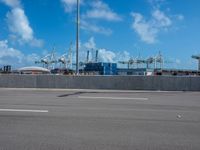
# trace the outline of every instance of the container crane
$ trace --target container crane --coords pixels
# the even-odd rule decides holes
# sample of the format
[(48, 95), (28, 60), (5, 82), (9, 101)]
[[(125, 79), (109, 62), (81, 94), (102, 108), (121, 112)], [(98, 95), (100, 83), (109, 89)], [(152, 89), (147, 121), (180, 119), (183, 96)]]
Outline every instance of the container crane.
[(72, 66), (72, 43), (70, 43), (70, 47), (69, 48), (68, 53), (66, 53), (61, 56), (60, 57), (58, 60), (58, 62), (62, 65), (60, 66), (64, 66), (64, 68), (71, 68)]
[(40, 59), (39, 61), (35, 61), (35, 64), (43, 64), (43, 67), (49, 69), (51, 65), (52, 69), (53, 68), (55, 67), (52, 65), (57, 63), (57, 61), (55, 57), (55, 50), (53, 49), (52, 53), (48, 54)]
[(158, 62), (160, 65), (160, 69), (163, 68), (164, 63), (164, 59), (160, 51), (159, 50), (158, 56), (157, 54), (154, 58), (154, 67), (156, 70), (157, 67)]

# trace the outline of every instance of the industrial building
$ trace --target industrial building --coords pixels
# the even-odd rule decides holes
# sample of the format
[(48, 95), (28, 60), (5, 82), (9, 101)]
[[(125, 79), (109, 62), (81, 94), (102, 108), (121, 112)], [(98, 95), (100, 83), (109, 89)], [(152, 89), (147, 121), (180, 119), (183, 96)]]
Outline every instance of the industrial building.
[(11, 73), (12, 68), (11, 67), (10, 65), (5, 65), (7, 66), (2, 66), (4, 67), (0, 68), (0, 73), (5, 74)]
[(144, 75), (142, 76), (149, 75), (153, 75), (153, 69), (141, 68), (118, 68), (117, 71), (117, 75)]
[(62, 75), (73, 75), (74, 74), (74, 70), (70, 69), (54, 68), (56, 69), (52, 69), (51, 72), (51, 74)]
[(198, 69), (200, 72), (200, 55), (193, 55), (192, 58), (197, 60), (198, 62)]
[(85, 74), (100, 75), (116, 75), (117, 73), (117, 64), (115, 63), (107, 63), (99, 62), (97, 63), (89, 63), (85, 64), (84, 71)]
[(118, 68), (117, 71), (117, 75), (138, 75), (149, 76), (153, 75), (158, 76), (162, 75), (163, 76), (200, 76), (200, 71), (194, 70), (190, 70), (174, 69), (155, 69), (139, 68), (132, 69), (122, 68)]
[(200, 71), (196, 70), (189, 70), (175, 69), (155, 69), (153, 74), (155, 75), (159, 75), (174, 76), (200, 76)]

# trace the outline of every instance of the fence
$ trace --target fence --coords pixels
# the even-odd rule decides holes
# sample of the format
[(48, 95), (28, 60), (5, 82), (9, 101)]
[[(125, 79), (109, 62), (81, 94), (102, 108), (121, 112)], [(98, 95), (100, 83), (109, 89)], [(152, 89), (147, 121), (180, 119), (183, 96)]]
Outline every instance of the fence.
[(72, 89), (101, 89), (124, 90), (150, 90), (171, 91), (200, 91), (200, 77), (185, 77), (163, 76), (71, 76), (51, 75), (0, 75), (0, 87), (5, 88), (49, 88)]

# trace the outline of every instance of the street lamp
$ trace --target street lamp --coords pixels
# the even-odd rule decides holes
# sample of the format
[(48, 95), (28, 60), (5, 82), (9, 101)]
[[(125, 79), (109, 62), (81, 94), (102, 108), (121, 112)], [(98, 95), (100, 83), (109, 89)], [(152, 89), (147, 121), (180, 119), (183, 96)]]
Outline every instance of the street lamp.
[(79, 31), (80, 17), (80, 9), (79, 0), (77, 0), (77, 16), (76, 20), (77, 18), (76, 29), (76, 75), (80, 74), (79, 73)]

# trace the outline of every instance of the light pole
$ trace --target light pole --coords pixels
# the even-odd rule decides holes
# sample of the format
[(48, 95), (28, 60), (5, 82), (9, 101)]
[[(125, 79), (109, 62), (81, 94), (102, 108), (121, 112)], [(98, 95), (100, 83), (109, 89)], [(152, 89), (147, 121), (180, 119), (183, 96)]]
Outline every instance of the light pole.
[(79, 73), (79, 31), (80, 17), (80, 9), (79, 0), (77, 0), (77, 16), (76, 20), (77, 18), (76, 31), (76, 75), (80, 74)]

